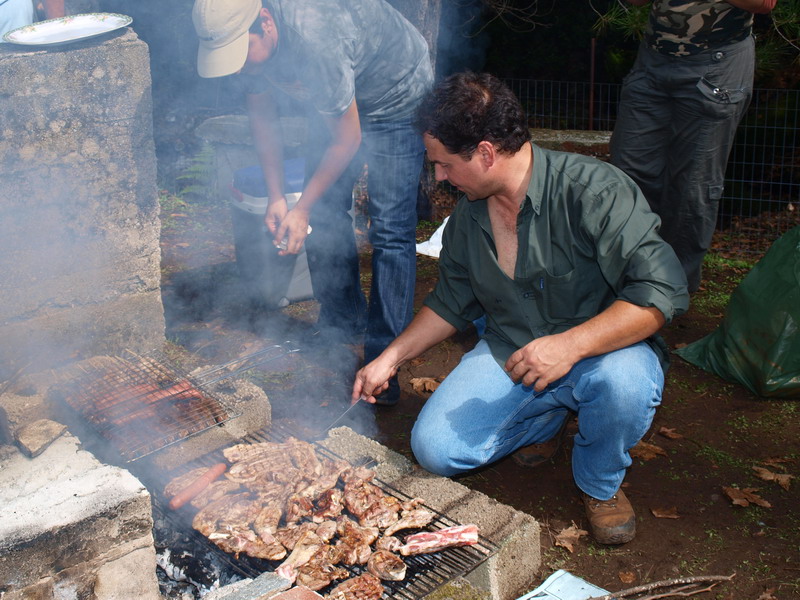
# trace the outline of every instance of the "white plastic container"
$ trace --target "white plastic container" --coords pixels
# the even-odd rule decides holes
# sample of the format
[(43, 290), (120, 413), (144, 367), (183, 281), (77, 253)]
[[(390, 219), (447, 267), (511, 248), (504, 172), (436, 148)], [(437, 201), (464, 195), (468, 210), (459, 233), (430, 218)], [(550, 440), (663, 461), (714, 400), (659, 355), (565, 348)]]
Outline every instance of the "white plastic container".
[[(269, 198), (246, 193), (263, 191), (265, 185), (258, 185), (258, 178), (239, 177), (238, 186), (246, 189), (238, 189), (236, 177), (231, 186), (231, 210), (237, 265), (242, 283), (253, 302), (266, 308), (283, 308), (291, 303), (314, 298), (305, 249), (296, 255), (280, 256), (264, 224), (264, 218)], [(302, 179), (298, 184), (297, 177), (287, 178), (287, 189), (297, 189), (285, 194), (290, 208), (298, 201), (302, 187)], [(287, 175), (296, 173), (299, 167), (295, 162), (287, 164)], [(254, 173), (250, 167), (250, 176)]]

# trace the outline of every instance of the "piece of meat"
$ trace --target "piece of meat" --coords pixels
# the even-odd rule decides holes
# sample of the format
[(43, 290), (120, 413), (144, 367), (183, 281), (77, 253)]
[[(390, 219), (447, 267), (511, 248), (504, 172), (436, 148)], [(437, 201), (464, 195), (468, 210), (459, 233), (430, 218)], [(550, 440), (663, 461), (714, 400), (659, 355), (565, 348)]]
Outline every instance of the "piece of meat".
[(238, 483), (225, 479), (218, 479), (210, 484), (206, 489), (201, 492), (190, 501), (191, 505), (198, 510), (203, 508), (212, 502), (220, 499), (226, 495), (231, 495), (237, 492), (241, 491), (241, 487)]
[(401, 504), (399, 500), (393, 496), (385, 494), (381, 491), (381, 495), (376, 495), (374, 500), (359, 517), (359, 522), (362, 526), (369, 527), (376, 527), (383, 529), (390, 527), (398, 521)]
[(408, 536), (405, 540), (405, 544), (397, 550), (404, 556), (436, 552), (449, 547), (471, 545), (476, 544), (479, 539), (477, 526), (473, 524), (450, 527), (431, 532), (423, 532)]
[(336, 535), (337, 531), (337, 523), (332, 520), (327, 520), (319, 524), (315, 530), (315, 532), (323, 541), (328, 542)]
[(191, 470), (172, 479), (164, 488), (164, 496), (170, 498), (176, 495), (180, 491), (185, 488), (207, 471), (207, 467), (202, 467), (202, 466)]
[(274, 572), (294, 583), (297, 577), (299, 567), (307, 563), (320, 547), (325, 545), (313, 531), (306, 531), (300, 539), (296, 543), (291, 553), (286, 559)]
[(315, 506), (312, 511), (311, 516), (314, 522), (320, 523), (326, 520), (337, 518), (342, 512), (344, 508), (343, 494), (338, 488), (332, 488), (322, 493), (317, 500)]
[(336, 487), (342, 474), (352, 467), (345, 460), (333, 460), (328, 458), (320, 460), (322, 468), (320, 476), (316, 479), (310, 482), (305, 488), (298, 490), (299, 494), (316, 501), (322, 494)]
[(383, 491), (375, 485), (367, 481), (359, 479), (351, 479), (346, 482), (344, 488), (344, 498), (346, 508), (359, 520), (375, 503), (380, 501), (385, 495)]
[(312, 502), (309, 498), (301, 496), (295, 493), (290, 496), (286, 502), (284, 514), (284, 519), (287, 525), (301, 521), (304, 517), (311, 516), (314, 510), (314, 506)]
[(342, 563), (348, 565), (365, 564), (372, 552), (371, 545), (378, 537), (380, 531), (375, 527), (362, 527), (346, 516), (341, 516), (337, 521), (337, 532), (340, 538), (336, 541), (335, 546), (340, 553)]
[(392, 536), (397, 532), (405, 529), (420, 528), (424, 527), (430, 523), (435, 517), (435, 513), (423, 508), (415, 508), (415, 509), (403, 511), (399, 520), (385, 529), (384, 536)]
[(387, 536), (385, 535), (378, 538), (375, 543), (375, 550), (387, 550), (393, 552), (397, 550), (397, 549), (404, 544), (397, 537), (393, 536)]
[(246, 492), (225, 496), (211, 503), (199, 511), (194, 517), (192, 523), (193, 528), (194, 528), (207, 537), (220, 529), (219, 522), (231, 511), (232, 507), (237, 507), (241, 504), (250, 502), (250, 495)]
[(227, 469), (228, 465), (225, 463), (218, 463), (207, 469), (199, 476), (185, 487), (173, 495), (169, 503), (169, 508), (176, 510), (190, 501), (208, 487), (208, 485), (221, 476)]
[(274, 533), (275, 537), (289, 550), (293, 550), (299, 539), (309, 531), (315, 531), (317, 526), (316, 524), (307, 521), (300, 524), (294, 524), (279, 528)]
[(330, 600), (379, 600), (384, 592), (384, 589), (379, 578), (369, 572), (364, 574), (348, 579), (337, 585), (326, 597)]
[(263, 537), (268, 534), (271, 539), (274, 539), (274, 535), (278, 528), (279, 523), (283, 513), (282, 506), (270, 504), (262, 507), (253, 522), (253, 528), (259, 536)]
[(280, 560), (286, 557), (287, 552), (285, 548), (276, 541), (266, 542), (249, 529), (239, 530), (229, 529), (225, 531), (215, 532), (208, 536), (210, 540), (224, 551), (232, 553), (238, 558), (241, 552), (253, 557), (271, 560)]
[(303, 585), (314, 591), (320, 590), (328, 585), (335, 580), (348, 578), (349, 574), (348, 570), (335, 566), (339, 559), (339, 555), (335, 548), (327, 544), (319, 547), (318, 549), (306, 563), (297, 568), (297, 572), (296, 585)]
[(382, 580), (399, 581), (405, 579), (407, 566), (401, 558), (392, 552), (385, 550), (376, 550), (369, 558), (367, 564), (367, 570)]

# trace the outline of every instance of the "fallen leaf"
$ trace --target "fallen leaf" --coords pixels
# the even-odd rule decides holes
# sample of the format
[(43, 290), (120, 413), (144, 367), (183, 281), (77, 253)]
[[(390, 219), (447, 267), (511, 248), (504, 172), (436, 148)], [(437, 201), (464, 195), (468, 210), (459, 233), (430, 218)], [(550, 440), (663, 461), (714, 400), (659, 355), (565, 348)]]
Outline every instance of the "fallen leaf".
[(676, 432), (674, 428), (661, 427), (658, 432), (661, 435), (670, 439), (682, 439), (684, 436)]
[(408, 362), (410, 366), (415, 367), (425, 363), (428, 359), (421, 357), (417, 357)]
[(785, 470), (784, 464), (794, 462), (790, 459), (776, 457), (772, 457), (758, 462), (768, 467), (777, 468)]
[(439, 385), (441, 383), (434, 378), (426, 377), (421, 377), (417, 378), (413, 378), (409, 380), (415, 393), (429, 393), (435, 391)]
[(569, 527), (564, 529), (555, 536), (555, 545), (566, 548), (570, 553), (574, 553), (574, 546), (582, 536), (588, 536), (588, 532), (578, 528), (574, 523)]
[(677, 511), (677, 507), (673, 506), (668, 508), (651, 508), (651, 513), (657, 518), (677, 519), (681, 518)]
[(631, 458), (639, 458), (643, 460), (651, 460), (660, 455), (663, 456), (667, 456), (666, 450), (656, 445), (641, 441), (629, 451)]
[(760, 490), (757, 488), (743, 488), (741, 489), (729, 487), (723, 487), (722, 489), (725, 495), (729, 497), (734, 505), (746, 507), (752, 503), (765, 508), (772, 508), (771, 504), (754, 493)]
[(756, 600), (777, 600), (775, 596), (773, 594), (776, 590), (776, 588), (769, 588), (764, 591)]
[(790, 487), (790, 481), (794, 476), (790, 474), (777, 474), (765, 468), (754, 466), (752, 468), (756, 473), (759, 478), (765, 481), (774, 481), (780, 485), (784, 490), (788, 491)]
[(636, 581), (636, 574), (630, 571), (620, 571), (618, 574), (620, 581), (625, 584), (630, 584)]

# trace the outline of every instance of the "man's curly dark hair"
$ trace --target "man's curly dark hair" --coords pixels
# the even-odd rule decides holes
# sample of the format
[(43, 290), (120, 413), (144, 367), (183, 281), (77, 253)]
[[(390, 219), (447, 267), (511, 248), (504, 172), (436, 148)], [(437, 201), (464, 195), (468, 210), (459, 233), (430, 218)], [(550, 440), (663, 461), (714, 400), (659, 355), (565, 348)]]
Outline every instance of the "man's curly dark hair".
[(460, 155), (466, 159), (470, 158), (481, 141), (491, 142), (501, 153), (514, 154), (531, 138), (524, 109), (512, 91), (496, 77), (487, 73), (462, 72), (449, 76), (427, 95), (417, 110), (415, 124), (420, 133), (427, 133), (444, 145), (449, 152)]

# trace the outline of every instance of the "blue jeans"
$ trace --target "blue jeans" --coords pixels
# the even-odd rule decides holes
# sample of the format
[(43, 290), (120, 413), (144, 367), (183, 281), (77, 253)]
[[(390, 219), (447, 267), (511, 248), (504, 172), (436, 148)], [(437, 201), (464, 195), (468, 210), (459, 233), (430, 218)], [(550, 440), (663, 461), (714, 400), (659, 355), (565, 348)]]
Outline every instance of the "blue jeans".
[[(305, 241), (314, 295), (320, 304), (319, 324), (321, 329), (335, 329), (347, 336), (356, 335), (365, 329), (365, 361), (373, 360), (407, 326), (413, 315), (416, 263), (416, 204), (424, 151), (421, 138), (409, 120), (387, 122), (362, 122), (362, 145), (349, 167), (313, 208), (310, 219), (314, 231)], [(361, 287), (357, 249), (350, 214), (354, 186), (362, 172), (364, 162), (368, 167), (368, 211), (370, 222), (368, 235), (372, 248), (372, 278), (368, 307)], [(312, 159), (311, 168), (318, 162)]]
[(629, 451), (647, 432), (661, 398), (664, 377), (656, 353), (644, 342), (609, 353), (579, 361), (569, 373), (540, 392), (512, 381), (492, 356), (487, 343), (481, 340), (446, 378), (423, 407), (412, 430), (411, 446), (417, 460), (427, 471), (446, 476), (452, 476), (493, 462), (526, 445), (546, 442), (557, 434), (570, 412), (577, 413), (579, 431), (574, 440), (572, 455), (573, 476), (578, 487), (592, 497), (605, 501), (616, 493), (631, 462)]

